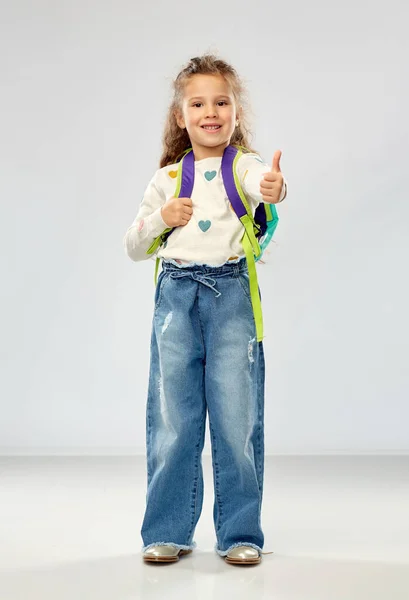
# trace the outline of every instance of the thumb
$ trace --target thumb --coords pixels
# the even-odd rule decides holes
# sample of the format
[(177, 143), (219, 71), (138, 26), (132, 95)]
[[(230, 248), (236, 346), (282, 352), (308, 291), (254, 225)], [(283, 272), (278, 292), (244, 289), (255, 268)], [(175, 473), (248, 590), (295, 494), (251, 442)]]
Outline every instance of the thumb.
[(274, 155), (272, 165), (272, 172), (276, 172), (281, 173), (280, 165), (280, 161), (282, 153), (281, 150), (277, 150)]

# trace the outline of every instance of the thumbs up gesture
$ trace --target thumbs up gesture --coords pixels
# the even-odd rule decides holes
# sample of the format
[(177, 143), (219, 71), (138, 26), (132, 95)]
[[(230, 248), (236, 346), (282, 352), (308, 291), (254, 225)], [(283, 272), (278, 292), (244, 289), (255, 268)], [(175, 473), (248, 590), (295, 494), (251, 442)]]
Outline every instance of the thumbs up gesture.
[(280, 161), (282, 153), (279, 149), (274, 154), (271, 171), (263, 174), (260, 184), (260, 192), (264, 202), (274, 204), (280, 202), (281, 193), (283, 188), (284, 180), (280, 167)]

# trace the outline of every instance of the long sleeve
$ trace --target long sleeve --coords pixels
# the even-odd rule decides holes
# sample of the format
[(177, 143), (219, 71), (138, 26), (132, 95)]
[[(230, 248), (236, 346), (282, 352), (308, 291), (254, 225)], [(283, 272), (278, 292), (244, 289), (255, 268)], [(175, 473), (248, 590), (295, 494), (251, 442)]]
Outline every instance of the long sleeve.
[[(257, 205), (264, 201), (263, 200), (260, 190), (260, 184), (263, 174), (270, 171), (271, 167), (264, 163), (259, 156), (253, 153), (246, 154), (243, 154), (238, 162), (238, 171), (244, 192)], [(283, 201), (287, 194), (287, 183), (285, 177), (280, 197), (279, 202)]]
[(158, 177), (159, 171), (157, 171), (149, 183), (146, 189), (136, 217), (131, 225), (126, 232), (123, 241), (125, 251), (130, 258), (134, 261), (140, 261), (152, 258), (152, 255), (147, 254), (148, 249), (156, 237), (159, 235), (168, 227), (161, 217), (161, 208), (166, 201), (166, 197), (158, 183)]

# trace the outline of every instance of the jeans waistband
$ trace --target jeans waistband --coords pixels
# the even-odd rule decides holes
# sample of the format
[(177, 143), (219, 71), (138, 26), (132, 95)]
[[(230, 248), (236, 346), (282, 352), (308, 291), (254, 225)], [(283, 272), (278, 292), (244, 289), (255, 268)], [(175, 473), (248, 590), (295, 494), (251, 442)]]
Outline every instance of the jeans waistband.
[(209, 265), (193, 265), (181, 268), (178, 267), (172, 263), (163, 262), (162, 265), (164, 273), (169, 273), (169, 276), (174, 279), (189, 277), (199, 282), (213, 290), (218, 298), (222, 294), (216, 287), (216, 278), (232, 276), (236, 278), (239, 274), (247, 271), (247, 267), (246, 258), (242, 258), (238, 263), (226, 263), (218, 267), (214, 267)]
[(162, 261), (162, 267), (163, 271), (173, 273), (180, 273), (185, 272), (190, 274), (195, 273), (202, 275), (210, 275), (215, 277), (219, 277), (229, 275), (236, 275), (247, 272), (247, 264), (246, 259), (244, 256), (238, 263), (226, 263), (220, 266), (214, 266), (203, 264), (199, 264), (183, 267), (178, 267), (172, 263), (168, 262)]

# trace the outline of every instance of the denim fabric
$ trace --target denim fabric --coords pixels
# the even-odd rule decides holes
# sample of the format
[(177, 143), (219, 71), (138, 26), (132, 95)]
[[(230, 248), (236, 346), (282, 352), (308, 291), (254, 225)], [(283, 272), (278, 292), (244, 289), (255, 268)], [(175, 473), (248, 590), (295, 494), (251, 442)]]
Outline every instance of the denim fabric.
[(264, 541), (260, 520), (263, 489), (264, 459), (264, 387), (265, 373), (263, 343), (257, 341), (250, 294), (246, 260), (217, 267), (197, 265), (181, 268), (164, 261), (156, 289), (151, 344), (151, 358), (146, 417), (147, 475), (146, 508), (141, 531), (144, 550), (155, 544), (171, 544), (184, 549), (197, 547), (193, 537), (202, 510), (204, 485), (201, 457), (204, 444), (207, 414), (209, 419), (214, 485), (214, 504), (213, 515), (216, 538), (215, 551), (223, 557), (231, 547), (243, 544), (262, 550)]

